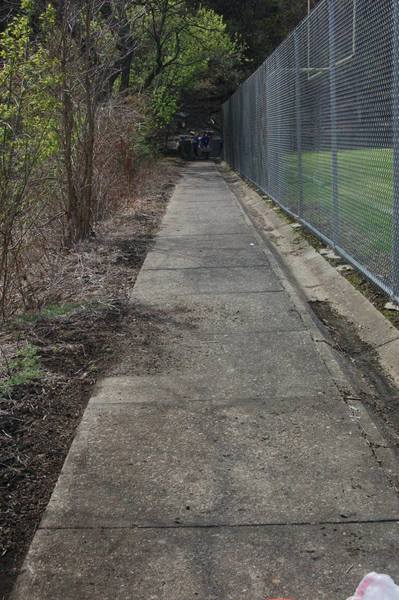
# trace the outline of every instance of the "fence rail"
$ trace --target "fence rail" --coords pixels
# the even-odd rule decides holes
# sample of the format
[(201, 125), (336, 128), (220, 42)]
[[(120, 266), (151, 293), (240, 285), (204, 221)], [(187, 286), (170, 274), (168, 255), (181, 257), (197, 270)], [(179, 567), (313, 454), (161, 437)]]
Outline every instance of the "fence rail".
[(392, 297), (399, 301), (399, 0), (323, 0), (315, 9), (224, 105), (225, 160), (240, 173), (254, 183), (288, 212), (310, 228)]

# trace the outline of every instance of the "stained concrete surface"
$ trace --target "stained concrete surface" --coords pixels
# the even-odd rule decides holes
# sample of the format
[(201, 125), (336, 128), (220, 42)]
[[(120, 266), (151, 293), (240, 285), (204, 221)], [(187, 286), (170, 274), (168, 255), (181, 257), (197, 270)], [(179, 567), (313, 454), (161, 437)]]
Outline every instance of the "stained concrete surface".
[[(155, 249), (170, 248), (171, 251), (176, 249), (180, 251), (195, 249), (231, 249), (246, 248), (259, 245), (253, 231), (249, 229), (243, 233), (237, 234), (212, 235), (210, 234), (181, 236), (175, 237), (173, 235), (158, 237), (156, 241)], [(147, 257), (149, 259), (150, 253)]]
[[(395, 496), (379, 493), (385, 484), (384, 474), (370, 452), (364, 439), (357, 435), (357, 425), (348, 419), (345, 406), (331, 398), (284, 399), (280, 397), (257, 401), (247, 399), (217, 406), (208, 401), (174, 404), (143, 403), (139, 404), (91, 404), (76, 439), (73, 456), (67, 461), (43, 523), (44, 527), (69, 527), (194, 526), (326, 521), (337, 522), (399, 518), (399, 509)], [(108, 442), (117, 432), (111, 450)], [(149, 498), (156, 498), (156, 503), (147, 502)]]
[(103, 600), (139, 600), (143, 599), (176, 600), (263, 600), (267, 598), (286, 597), (307, 600), (345, 600), (355, 588), (363, 574), (372, 568), (380, 572), (398, 573), (399, 528), (397, 523), (368, 523), (370, 524), (301, 526), (293, 525), (263, 527), (215, 528), (184, 528), (39, 530), (32, 546), (29, 565), (20, 579), (15, 596), (22, 599)]
[[(263, 245), (213, 165), (200, 163), (187, 166), (173, 199), (164, 225), (131, 295), (131, 302), (180, 313), (163, 329), (160, 342), (169, 359), (154, 372), (138, 375), (129, 372), (102, 381), (89, 404), (42, 523), (33, 542), (14, 595), (14, 600), (131, 600), (253, 600), (279, 596), (305, 600), (345, 600), (367, 570), (384, 571), (399, 579), (398, 496), (345, 403), (345, 375), (325, 358), (326, 341), (311, 320), (300, 318), (308, 309), (289, 290), (284, 274), (268, 261), (257, 267)], [(190, 207), (201, 204), (200, 217)]]
[(329, 375), (328, 371), (314, 347), (314, 342), (307, 332), (270, 332), (225, 335), (221, 334), (208, 335), (205, 339), (195, 335), (188, 335), (168, 340), (168, 350), (175, 366), (169, 367), (168, 372), (128, 377), (122, 382), (126, 395), (125, 402), (157, 401), (162, 402), (185, 398), (191, 400), (231, 398), (236, 399), (244, 398), (314, 396), (337, 396), (337, 390)]
[[(259, 292), (231, 294), (202, 294), (178, 296), (155, 294), (147, 295), (144, 302), (140, 305), (143, 310), (166, 311), (173, 314), (173, 319), (170, 319), (169, 330), (171, 334), (180, 335), (185, 331), (190, 331), (200, 336), (215, 333), (223, 334), (234, 333), (247, 333), (277, 331), (298, 331), (305, 330), (305, 324), (286, 292)], [(280, 319), (283, 312), (284, 320)]]
[(225, 267), (209, 268), (192, 269), (142, 270), (138, 278), (138, 285), (134, 292), (138, 295), (153, 295), (160, 292), (170, 295), (179, 295), (201, 293), (239, 293), (271, 291), (277, 291), (282, 290), (282, 285), (271, 269), (264, 267)]
[(213, 220), (197, 220), (194, 218), (189, 222), (180, 221), (177, 224), (168, 222), (162, 225), (159, 233), (159, 237), (166, 236), (176, 236), (180, 235), (184, 236), (191, 235), (215, 235), (238, 234), (247, 233), (249, 228), (244, 219), (238, 220), (233, 219), (229, 220), (216, 222)]
[(145, 262), (144, 269), (173, 269), (209, 267), (212, 268), (220, 266), (229, 267), (257, 267), (269, 264), (264, 253), (255, 246), (250, 246), (243, 248), (219, 248), (218, 250), (203, 248), (180, 248), (176, 244), (174, 248), (167, 244), (159, 245), (150, 254)]

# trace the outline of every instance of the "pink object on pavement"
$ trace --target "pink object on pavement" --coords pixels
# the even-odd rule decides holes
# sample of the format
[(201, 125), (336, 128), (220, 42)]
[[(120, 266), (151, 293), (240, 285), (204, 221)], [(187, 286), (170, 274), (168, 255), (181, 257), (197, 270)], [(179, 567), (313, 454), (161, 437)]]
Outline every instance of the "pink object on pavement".
[(399, 600), (399, 588), (389, 576), (375, 573), (369, 573), (362, 581), (356, 591), (355, 595), (347, 600)]

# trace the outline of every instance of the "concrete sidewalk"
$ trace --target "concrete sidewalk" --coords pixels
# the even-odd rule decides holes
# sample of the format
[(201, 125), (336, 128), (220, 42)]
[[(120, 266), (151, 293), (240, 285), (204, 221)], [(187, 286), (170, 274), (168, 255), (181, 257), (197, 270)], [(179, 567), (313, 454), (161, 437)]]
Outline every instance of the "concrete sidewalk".
[(342, 397), (350, 385), (301, 301), (213, 165), (198, 163), (187, 166), (170, 204), (154, 248), (148, 256), (132, 293), (132, 303), (173, 314), (162, 342), (171, 360), (167, 370), (135, 376), (127, 374), (105, 379), (90, 402), (41, 525), (37, 533), (15, 591), (14, 600), (259, 600), (285, 596), (301, 600), (346, 600), (366, 571), (386, 571), (399, 580), (399, 500)]

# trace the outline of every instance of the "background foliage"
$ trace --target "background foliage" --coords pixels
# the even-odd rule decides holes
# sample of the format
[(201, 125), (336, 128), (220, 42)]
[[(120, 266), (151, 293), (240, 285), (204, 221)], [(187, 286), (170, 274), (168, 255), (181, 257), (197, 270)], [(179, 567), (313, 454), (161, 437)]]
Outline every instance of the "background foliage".
[(221, 104), (241, 80), (259, 64), (307, 12), (307, 0), (185, 0), (5, 0), (0, 5), (0, 309), (3, 317), (17, 310), (36, 308), (40, 304), (42, 275), (51, 268), (55, 254), (94, 234), (96, 222), (111, 213), (129, 195), (129, 187), (141, 162), (150, 160), (156, 145), (178, 111), (207, 114), (203, 122), (216, 121)]
[(191, 6), (181, 0), (72, 0), (46, 2), (24, 0), (20, 3), (10, 2), (4, 10), (0, 46), (0, 309), (4, 317), (19, 309), (28, 310), (39, 307), (43, 274), (50, 269), (54, 254), (94, 234), (96, 222), (111, 213), (128, 195), (134, 173), (142, 162), (150, 159), (154, 147), (152, 141), (174, 117), (184, 91), (191, 89), (217, 65), (228, 75), (240, 58), (240, 46), (228, 33), (223, 18), (209, 8)]

